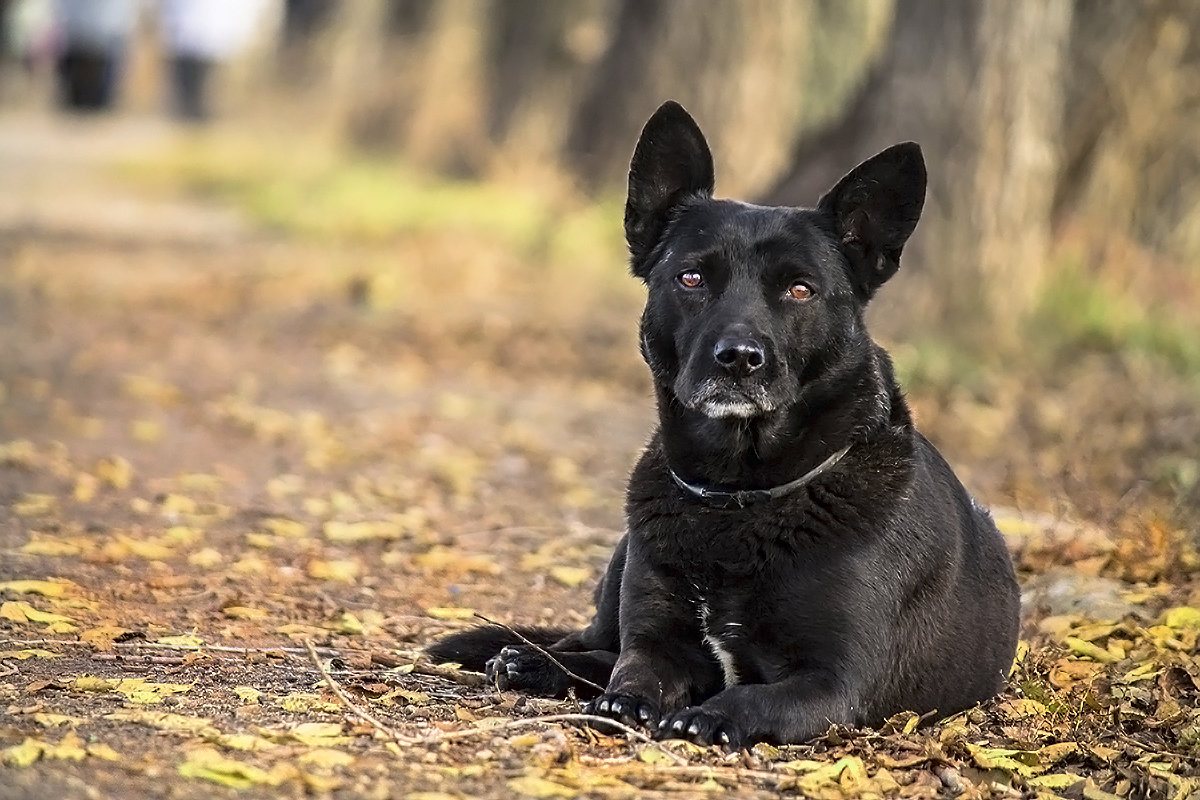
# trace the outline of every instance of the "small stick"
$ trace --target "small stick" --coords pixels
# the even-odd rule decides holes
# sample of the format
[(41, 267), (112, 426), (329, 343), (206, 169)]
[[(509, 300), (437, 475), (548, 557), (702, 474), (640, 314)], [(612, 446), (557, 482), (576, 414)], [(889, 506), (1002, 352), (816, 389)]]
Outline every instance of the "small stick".
[(330, 689), (338, 698), (341, 703), (352, 713), (398, 744), (409, 745), (417, 743), (419, 740), (404, 736), (397, 731), (389, 727), (364, 710), (355, 705), (325, 668), (316, 649), (309, 640), (305, 640), (305, 645), (312, 661)]
[(569, 714), (556, 714), (519, 719), (489, 727), (475, 728), (447, 733), (436, 733), (425, 740), (431, 743), (466, 739), (477, 735), (534, 724), (565, 722), (579, 722), (616, 728), (632, 739), (642, 742), (658, 750), (666, 755), (677, 765), (688, 765), (688, 761), (639, 731), (618, 721), (596, 715), (567, 713)]
[(544, 648), (531, 641), (514, 629), (506, 624), (495, 621), (475, 612), (474, 616), (490, 624), (500, 627), (535, 649), (571, 678), (602, 693), (606, 692), (605, 688), (569, 670), (548, 651)]
[(426, 663), (419, 660), (424, 655), (417, 653), (408, 653), (401, 655), (394, 655), (389, 653), (371, 652), (370, 657), (371, 663), (389, 668), (408, 667), (411, 673), (439, 677), (472, 688), (480, 688), (487, 685), (486, 678), (478, 673), (464, 671), (440, 665)]

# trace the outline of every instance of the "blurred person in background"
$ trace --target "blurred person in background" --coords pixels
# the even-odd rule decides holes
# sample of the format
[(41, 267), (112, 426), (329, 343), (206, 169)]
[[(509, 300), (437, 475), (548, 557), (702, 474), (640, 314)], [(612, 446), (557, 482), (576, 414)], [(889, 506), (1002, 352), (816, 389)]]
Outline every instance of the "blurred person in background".
[(191, 122), (203, 122), (211, 117), (212, 75), (216, 66), (241, 50), (250, 42), (267, 6), (265, 0), (162, 0), (161, 9), (162, 40), (168, 54), (174, 113), (181, 119)]
[(137, 22), (138, 0), (57, 0), (55, 7), (55, 24), (60, 43), (56, 65), (59, 104), (64, 108), (73, 111), (103, 111), (111, 108), (117, 96), (127, 48)]

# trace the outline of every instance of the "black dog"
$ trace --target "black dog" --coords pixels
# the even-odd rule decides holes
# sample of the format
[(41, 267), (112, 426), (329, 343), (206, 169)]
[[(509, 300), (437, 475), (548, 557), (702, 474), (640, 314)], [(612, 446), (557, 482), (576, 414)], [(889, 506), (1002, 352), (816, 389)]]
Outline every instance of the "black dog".
[[(656, 728), (658, 735), (736, 746), (759, 740), (787, 743), (807, 740), (833, 723), (874, 725), (900, 710), (949, 714), (998, 693), (1014, 656), (1019, 612), (1018, 590), (1005, 544), (987, 513), (974, 502), (934, 447), (915, 429), (887, 355), (864, 330), (864, 306), (893, 273), (922, 210), (927, 175), (919, 147), (911, 142), (891, 147), (853, 169), (811, 209), (761, 206), (712, 198), (714, 175), (711, 153), (698, 126), (681, 106), (668, 101), (647, 122), (632, 158), (625, 223), (633, 271), (650, 289), (641, 324), (641, 350), (655, 380), (660, 426), (630, 477), (626, 507), (628, 528), (596, 593), (597, 614), (586, 629), (566, 635), (526, 630), (571, 672), (607, 688), (588, 703), (590, 712)], [(485, 671), (501, 687), (560, 696), (577, 683), (536, 649), (497, 629), (483, 628), (447, 637), (428, 649), (435, 657)]]

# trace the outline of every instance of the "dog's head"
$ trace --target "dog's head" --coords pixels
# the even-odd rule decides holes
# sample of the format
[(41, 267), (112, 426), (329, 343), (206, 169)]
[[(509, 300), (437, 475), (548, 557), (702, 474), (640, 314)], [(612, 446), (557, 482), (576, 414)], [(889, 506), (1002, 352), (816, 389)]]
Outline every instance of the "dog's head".
[(751, 418), (788, 408), (798, 400), (806, 384), (834, 367), (852, 350), (870, 345), (862, 324), (862, 311), (877, 288), (897, 271), (902, 248), (916, 226), (924, 201), (926, 173), (919, 145), (898, 143), (849, 171), (813, 208), (767, 207), (713, 198), (714, 174), (712, 155), (698, 125), (679, 104), (667, 101), (650, 119), (641, 133), (631, 164), (624, 224), (633, 273), (648, 285), (649, 296), (641, 327), (641, 349), (657, 383), (684, 406), (712, 418)]

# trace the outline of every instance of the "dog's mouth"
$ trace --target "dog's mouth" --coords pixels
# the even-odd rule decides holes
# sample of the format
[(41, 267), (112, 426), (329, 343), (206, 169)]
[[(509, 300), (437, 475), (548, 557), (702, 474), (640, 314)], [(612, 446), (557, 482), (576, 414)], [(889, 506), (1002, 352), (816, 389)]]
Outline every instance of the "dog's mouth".
[(738, 418), (745, 419), (769, 413), (777, 409), (778, 404), (762, 385), (727, 385), (712, 379), (703, 381), (691, 394), (677, 394), (687, 408), (714, 419)]

